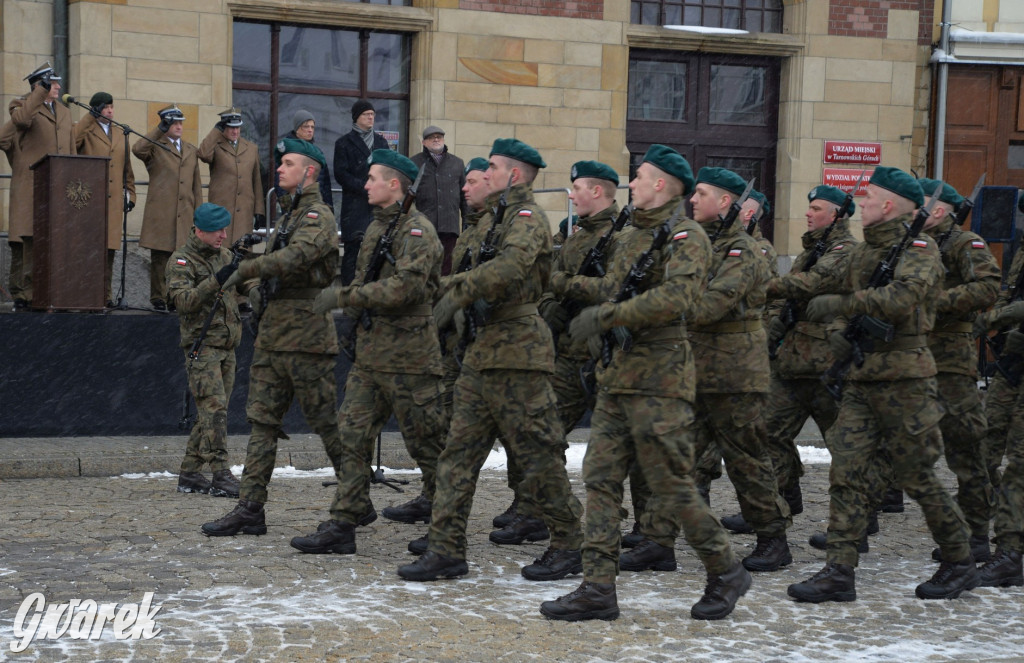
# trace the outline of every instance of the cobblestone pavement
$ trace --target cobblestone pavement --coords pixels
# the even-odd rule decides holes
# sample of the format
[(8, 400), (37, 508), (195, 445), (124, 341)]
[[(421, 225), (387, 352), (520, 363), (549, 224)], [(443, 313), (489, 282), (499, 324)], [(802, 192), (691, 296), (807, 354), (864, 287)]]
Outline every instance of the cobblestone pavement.
[[(435, 583), (408, 583), (396, 577), (396, 567), (412, 559), (405, 546), (426, 528), (381, 520), (358, 530), (356, 555), (302, 555), (288, 546), (290, 537), (310, 533), (325, 516), (332, 489), (321, 487), (322, 476), (276, 477), (269, 488), (268, 535), (206, 538), (199, 525), (227, 513), (234, 500), (175, 493), (176, 479), (169, 475), (144, 478), (106, 477), (7, 479), (0, 486), (0, 660), (175, 661), (189, 660), (532, 661), (961, 661), (1024, 660), (1024, 592), (1020, 589), (978, 589), (955, 601), (925, 602), (914, 598), (914, 587), (937, 568), (929, 559), (933, 546), (918, 508), (911, 503), (903, 514), (882, 515), (882, 529), (858, 569), (857, 602), (816, 606), (794, 603), (786, 597), (786, 586), (820, 569), (824, 555), (805, 544), (809, 535), (825, 527), (827, 464), (808, 465), (804, 485), (806, 509), (789, 532), (795, 563), (778, 573), (759, 574), (731, 617), (718, 623), (691, 621), (688, 608), (700, 598), (705, 578), (698, 561), (682, 539), (676, 546), (681, 568), (675, 572), (623, 573), (617, 587), (622, 616), (614, 622), (561, 623), (545, 620), (538, 612), (539, 603), (575, 589), (581, 578), (535, 584), (520, 577), (520, 567), (543, 554), (544, 543), (500, 547), (487, 542), (491, 518), (506, 507), (511, 495), (501, 471), (484, 470), (469, 526), (469, 576)], [(15, 617), (24, 599), (37, 591), (51, 604), (90, 599), (100, 603), (139, 603), (151, 591), (158, 634), (148, 641), (118, 641), (108, 626), (97, 641), (62, 638), (32, 642), (23, 653), (13, 653)], [(412, 481), (405, 495), (374, 485), (372, 495), (377, 509), (409, 499), (419, 488), (418, 474), (407, 474)], [(737, 510), (731, 486), (724, 479), (715, 483), (711, 500), (720, 516)], [(739, 555), (753, 548), (754, 536), (732, 536)], [(578, 467), (570, 473), (575, 491), (584, 499)]]

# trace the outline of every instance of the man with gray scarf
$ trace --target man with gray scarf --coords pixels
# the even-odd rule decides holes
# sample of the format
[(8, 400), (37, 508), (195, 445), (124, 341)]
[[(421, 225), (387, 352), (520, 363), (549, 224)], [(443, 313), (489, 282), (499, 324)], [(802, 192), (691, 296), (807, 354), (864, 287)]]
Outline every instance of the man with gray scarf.
[(341, 265), (341, 281), (346, 286), (354, 279), (356, 260), (362, 239), (372, 218), (371, 208), (364, 187), (368, 179), (369, 167), (367, 159), (373, 150), (390, 148), (386, 140), (373, 130), (375, 115), (374, 107), (368, 100), (360, 99), (353, 104), (351, 111), (353, 126), (352, 130), (336, 141), (334, 151), (334, 174), (343, 191), (340, 225), (342, 236), (343, 253)]

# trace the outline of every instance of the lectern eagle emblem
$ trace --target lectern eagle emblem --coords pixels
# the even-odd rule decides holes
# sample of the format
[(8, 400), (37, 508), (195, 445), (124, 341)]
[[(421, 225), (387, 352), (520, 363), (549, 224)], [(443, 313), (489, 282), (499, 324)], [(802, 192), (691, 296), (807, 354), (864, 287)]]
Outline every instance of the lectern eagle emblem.
[(75, 208), (80, 210), (87, 206), (92, 194), (91, 188), (81, 180), (77, 179), (68, 182), (66, 189), (66, 196), (70, 204)]

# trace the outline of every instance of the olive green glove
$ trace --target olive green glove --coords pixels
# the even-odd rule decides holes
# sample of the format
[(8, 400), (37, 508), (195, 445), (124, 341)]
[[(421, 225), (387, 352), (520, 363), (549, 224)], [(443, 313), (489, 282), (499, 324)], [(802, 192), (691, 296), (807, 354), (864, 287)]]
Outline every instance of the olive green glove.
[(433, 313), (436, 325), (438, 329), (442, 329), (448, 326), (452, 321), (456, 312), (462, 308), (455, 300), (449, 291), (434, 306)]
[(263, 303), (261, 294), (258, 287), (252, 287), (248, 293), (248, 299), (254, 316), (258, 318), (261, 316), (263, 308)]
[(240, 274), (240, 269), (233, 272), (220, 287), (223, 292), (227, 292), (239, 285), (246, 279)]
[(768, 339), (768, 347), (770, 351), (779, 347), (786, 333), (786, 327), (782, 320), (778, 316), (774, 316), (769, 320), (767, 337)]
[(983, 312), (977, 315), (973, 322), (972, 329), (972, 336), (975, 338), (979, 338), (988, 334), (990, 328), (989, 325), (989, 313)]
[(806, 309), (806, 315), (808, 320), (816, 322), (829, 322), (837, 316), (845, 311), (847, 296), (835, 294), (819, 295), (811, 299), (808, 303)]
[(244, 280), (255, 278), (260, 275), (259, 266), (260, 257), (243, 260), (241, 261), (236, 272)]
[(339, 302), (339, 295), (343, 288), (340, 286), (333, 285), (325, 288), (318, 294), (314, 301), (313, 310), (317, 315), (324, 315), (333, 310), (340, 307)]
[(1024, 300), (1007, 303), (1009, 304), (995, 310), (995, 314), (992, 321), (992, 326), (997, 327), (1002, 327), (1010, 325), (1017, 325), (1024, 322)]
[(1024, 332), (1015, 329), (1007, 333), (1004, 345), (1004, 352), (1016, 355), (1024, 355)]
[(600, 306), (593, 306), (585, 309), (573, 319), (569, 326), (569, 332), (571, 337), (577, 341), (583, 341), (602, 332), (603, 328), (600, 321)]
[(852, 356), (853, 350), (852, 343), (846, 339), (841, 331), (837, 331), (830, 334), (828, 340), (831, 351), (836, 361), (840, 362), (844, 362)]
[(549, 326), (554, 333), (558, 333), (563, 332), (569, 320), (569, 312), (557, 301), (553, 299), (548, 299), (540, 302), (539, 307), (541, 316)]

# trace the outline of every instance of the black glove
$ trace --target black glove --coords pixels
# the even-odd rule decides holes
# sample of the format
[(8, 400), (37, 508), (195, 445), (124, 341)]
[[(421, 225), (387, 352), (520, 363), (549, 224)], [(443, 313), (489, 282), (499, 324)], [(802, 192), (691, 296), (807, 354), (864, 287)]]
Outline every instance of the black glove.
[(559, 333), (565, 330), (566, 326), (569, 321), (569, 312), (554, 299), (542, 301), (539, 307), (541, 316), (549, 326), (554, 333)]
[(45, 90), (49, 91), (51, 88), (51, 74), (47, 73), (42, 76), (39, 81), (39, 85), (43, 87)]
[(93, 116), (97, 118), (101, 116), (102, 111), (106, 104), (102, 104), (91, 107), (91, 112)]
[(238, 265), (234, 263), (229, 263), (223, 267), (214, 275), (219, 285), (223, 286), (228, 279), (237, 271)]
[(1015, 329), (1007, 333), (1004, 344), (1004, 353), (1009, 353), (1015, 355), (1024, 355), (1024, 333)]
[(262, 214), (254, 214), (254, 229), (263, 229), (267, 227), (266, 222), (266, 216)]
[(769, 322), (767, 335), (768, 339), (768, 347), (770, 351), (778, 348), (785, 336), (787, 330), (784, 322), (777, 316), (773, 316)]
[(167, 119), (162, 116), (160, 122), (157, 127), (160, 132), (165, 134), (170, 130), (171, 122)]
[(129, 199), (125, 201), (124, 211), (129, 212), (133, 210), (136, 204), (135, 202)]
[(215, 124), (215, 129), (216, 129), (221, 132), (223, 132), (226, 128), (226, 124), (224, 121), (220, 121)]

